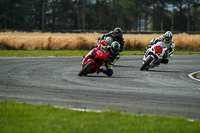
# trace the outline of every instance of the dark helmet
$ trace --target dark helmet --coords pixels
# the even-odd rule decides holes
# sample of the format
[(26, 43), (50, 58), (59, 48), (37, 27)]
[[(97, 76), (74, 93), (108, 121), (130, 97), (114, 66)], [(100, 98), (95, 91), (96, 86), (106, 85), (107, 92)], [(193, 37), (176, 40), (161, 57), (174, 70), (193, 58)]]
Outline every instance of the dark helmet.
[(122, 32), (121, 28), (118, 27), (114, 29), (114, 32), (115, 36), (120, 36)]
[(112, 53), (117, 54), (119, 52), (120, 48), (120, 44), (116, 41), (115, 41), (111, 43), (110, 49)]
[(166, 41), (171, 41), (173, 36), (171, 31), (167, 31), (164, 36)]

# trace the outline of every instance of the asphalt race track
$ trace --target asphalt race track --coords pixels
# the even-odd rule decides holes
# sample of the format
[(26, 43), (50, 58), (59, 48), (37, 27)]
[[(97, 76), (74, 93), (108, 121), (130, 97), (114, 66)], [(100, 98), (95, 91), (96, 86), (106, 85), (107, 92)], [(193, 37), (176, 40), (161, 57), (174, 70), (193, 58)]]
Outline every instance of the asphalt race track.
[(79, 77), (78, 75), (80, 68), (82, 57), (60, 57), (28, 58), (0, 58), (0, 100), (13, 100), (17, 101), (37, 104), (41, 104), (74, 108), (78, 108), (96, 110), (102, 110), (107, 109), (126, 112), (132, 112), (138, 114), (163, 115), (172, 116), (177, 116), (196, 119), (200, 119), (200, 82), (189, 78), (188, 74), (200, 70), (200, 55), (174, 55), (170, 60), (168, 65), (161, 64), (159, 67), (148, 71), (140, 71), (140, 67), (142, 64), (142, 56), (122, 56), (118, 62), (114, 65), (114, 74), (112, 77), (108, 77), (101, 73), (98, 75), (95, 73), (91, 75)]

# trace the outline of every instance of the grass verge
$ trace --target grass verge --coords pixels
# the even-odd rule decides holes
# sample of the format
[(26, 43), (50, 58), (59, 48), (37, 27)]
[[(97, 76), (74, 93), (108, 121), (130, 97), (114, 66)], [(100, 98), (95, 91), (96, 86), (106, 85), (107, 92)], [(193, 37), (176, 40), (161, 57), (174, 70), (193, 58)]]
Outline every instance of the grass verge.
[[(83, 56), (85, 55), (90, 51), (86, 50), (54, 50), (56, 51), (48, 50), (50, 51), (46, 50), (35, 50), (31, 51), (21, 50), (0, 50), (0, 57), (39, 57), (56, 56)], [(123, 51), (123, 52), (119, 54), (123, 55), (143, 55), (144, 53), (144, 51)], [(174, 55), (175, 54), (176, 56), (176, 54), (180, 55), (187, 54), (200, 54), (200, 51), (175, 51)]]
[(100, 113), (94, 112), (75, 111), (68, 109), (62, 108), (56, 108), (51, 106), (39, 105), (33, 105), (8, 101), (0, 101), (0, 133), (17, 132), (21, 133), (25, 132), (40, 133), (44, 132), (47, 133), (59, 133), (63, 132), (68, 133), (140, 133), (187, 133), (200, 133), (200, 121), (189, 121), (183, 118), (170, 118), (162, 116), (154, 116), (136, 115), (128, 113), (117, 112), (111, 111), (104, 111)]
[(200, 73), (197, 73), (196, 78), (200, 79)]
[(62, 50), (56, 51), (40, 50), (27, 51), (25, 50), (0, 50), (0, 57), (40, 57), (55, 56), (82, 56), (87, 54), (89, 52), (85, 50)]

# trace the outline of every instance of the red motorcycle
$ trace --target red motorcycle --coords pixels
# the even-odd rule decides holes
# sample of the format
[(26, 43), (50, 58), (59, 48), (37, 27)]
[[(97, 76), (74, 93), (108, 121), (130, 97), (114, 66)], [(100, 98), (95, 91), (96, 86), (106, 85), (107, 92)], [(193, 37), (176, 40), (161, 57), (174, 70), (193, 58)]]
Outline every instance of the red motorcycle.
[(91, 50), (84, 58), (82, 62), (81, 71), (79, 72), (79, 76), (95, 73), (103, 64), (106, 60), (107, 58), (107, 54), (108, 56), (109, 52), (107, 48), (107, 46), (101, 45), (99, 45), (99, 46)]

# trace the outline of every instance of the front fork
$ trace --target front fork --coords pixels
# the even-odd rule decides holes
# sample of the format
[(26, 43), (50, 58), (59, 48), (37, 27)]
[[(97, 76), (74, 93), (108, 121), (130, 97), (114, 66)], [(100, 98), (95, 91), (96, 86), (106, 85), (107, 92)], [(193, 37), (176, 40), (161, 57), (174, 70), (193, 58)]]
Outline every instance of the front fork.
[(149, 63), (150, 68), (151, 67), (155, 67), (156, 65), (155, 61), (156, 63), (158, 61), (158, 57), (157, 59), (154, 55), (150, 54), (149, 56), (148, 54), (146, 58), (145, 56), (143, 60), (143, 65), (144, 63), (149, 57), (150, 56), (154, 59)]

